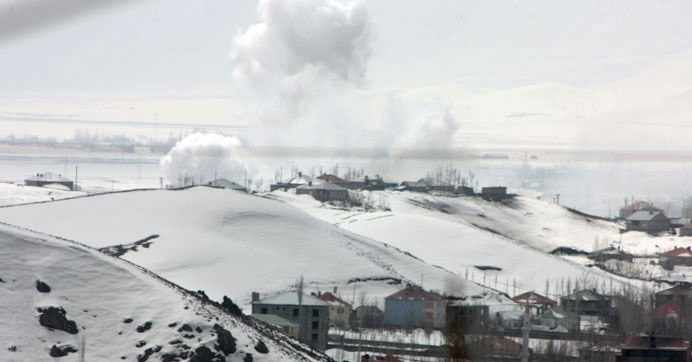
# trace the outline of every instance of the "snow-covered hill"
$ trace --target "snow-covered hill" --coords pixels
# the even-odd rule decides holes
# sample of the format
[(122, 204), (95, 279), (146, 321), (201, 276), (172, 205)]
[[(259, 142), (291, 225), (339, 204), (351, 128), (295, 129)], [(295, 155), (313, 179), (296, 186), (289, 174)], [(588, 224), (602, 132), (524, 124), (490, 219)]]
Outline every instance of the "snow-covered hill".
[[(229, 190), (197, 187), (183, 190), (161, 190), (126, 192), (39, 204), (17, 206), (0, 209), (0, 221), (71, 239), (99, 248), (123, 244), (133, 244), (120, 249), (137, 249), (125, 252), (121, 257), (146, 268), (188, 289), (203, 290), (213, 299), (220, 300), (225, 294), (241, 304), (249, 302), (252, 290), (265, 294), (290, 289), (302, 274), (308, 291), (337, 289), (337, 293), (349, 300), (374, 302), (402, 288), (405, 282), (420, 283), (422, 278), (424, 287), (457, 295), (482, 295), (484, 289), (450, 272), (431, 265), (394, 247), (356, 235), (309, 216), (299, 209), (285, 203)], [(146, 246), (132, 243), (150, 237)]]
[(0, 183), (0, 206), (4, 206), (21, 204), (39, 202), (44, 202), (81, 196), (85, 195), (86, 193), (78, 191), (69, 191), (58, 189), (20, 185), (9, 183)]
[[(51, 361), (51, 351), (74, 350), (60, 361), (140, 361), (151, 360), (172, 361), (204, 354), (205, 347), (214, 354), (223, 355), (227, 361), (240, 361), (250, 352), (255, 361), (298, 361), (323, 360), (323, 354), (305, 352), (309, 349), (261, 327), (256, 329), (209, 303), (133, 265), (72, 242), (45, 236), (3, 225), (0, 229), (0, 307), (0, 361)], [(260, 353), (254, 348), (261, 340), (268, 348), (268, 353)], [(236, 340), (234, 352), (228, 333)], [(225, 352), (217, 349), (218, 345), (226, 348)]]
[[(520, 196), (502, 203), (489, 202), (477, 197), (448, 197), (406, 192), (367, 192), (364, 198), (378, 210), (366, 212), (355, 209), (343, 209), (326, 206), (305, 195), (298, 196), (290, 192), (277, 191), (268, 195), (293, 204), (312, 215), (352, 232), (393, 245), (409, 252), (434, 265), (439, 265), (453, 272), (510, 294), (530, 290), (545, 292), (547, 282), (553, 294), (559, 282), (568, 280), (586, 282), (598, 287), (631, 283), (641, 285), (640, 281), (630, 281), (584, 265), (593, 263), (584, 257), (563, 257), (549, 254), (558, 247), (568, 247), (590, 252), (597, 245), (606, 246), (616, 241), (625, 249), (636, 252), (653, 251), (656, 244), (662, 249), (691, 242), (689, 238), (667, 236), (655, 238), (641, 232), (620, 234), (618, 224), (577, 214), (552, 203)], [(487, 269), (481, 272), (477, 267), (495, 267), (501, 270)]]

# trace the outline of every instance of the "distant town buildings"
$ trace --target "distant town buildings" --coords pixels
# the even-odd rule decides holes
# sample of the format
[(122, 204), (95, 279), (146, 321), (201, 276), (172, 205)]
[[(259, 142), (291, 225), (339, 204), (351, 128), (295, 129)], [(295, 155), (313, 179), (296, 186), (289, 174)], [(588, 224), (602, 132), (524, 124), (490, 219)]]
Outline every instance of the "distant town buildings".
[(650, 209), (645, 210), (640, 210), (633, 213), (625, 219), (626, 221), (626, 229), (629, 231), (641, 231), (653, 234), (668, 230), (670, 227), (670, 221), (662, 211), (657, 211)]

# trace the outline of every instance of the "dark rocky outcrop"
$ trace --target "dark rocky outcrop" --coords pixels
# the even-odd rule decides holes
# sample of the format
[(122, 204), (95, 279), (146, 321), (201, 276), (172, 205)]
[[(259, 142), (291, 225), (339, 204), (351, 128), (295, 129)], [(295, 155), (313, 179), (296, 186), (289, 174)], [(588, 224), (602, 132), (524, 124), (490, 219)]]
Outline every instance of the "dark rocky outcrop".
[(216, 354), (209, 349), (208, 347), (204, 346), (200, 346), (192, 353), (192, 357), (190, 358), (190, 362), (227, 362), (224, 356)]
[(136, 331), (139, 333), (142, 333), (152, 328), (152, 322), (150, 321), (148, 321), (143, 324), (136, 327)]
[(40, 308), (38, 310), (41, 314), (39, 318), (39, 323), (44, 327), (53, 329), (57, 330), (61, 330), (71, 334), (78, 334), (77, 323), (66, 318), (66, 313), (64, 309), (60, 307), (52, 307)]
[(243, 362), (253, 362), (253, 357), (251, 353), (246, 353), (243, 359)]
[(146, 345), (147, 342), (143, 340), (141, 340), (137, 342), (135, 346), (138, 348), (140, 348)]
[(228, 355), (236, 352), (236, 340), (229, 331), (225, 330), (223, 327), (216, 323), (213, 328), (217, 334), (217, 343), (216, 347), (220, 350), (226, 355)]
[(162, 347), (160, 346), (155, 346), (153, 347), (147, 348), (143, 353), (143, 354), (138, 355), (137, 360), (139, 362), (143, 362), (147, 361), (150, 356), (160, 351)]
[(222, 304), (221, 304), (224, 309), (228, 310), (231, 314), (239, 317), (243, 315), (243, 313), (241, 309), (229, 298), (227, 296), (223, 296), (223, 300)]
[(49, 353), (51, 357), (62, 357), (66, 356), (70, 353), (74, 353), (78, 351), (77, 350), (76, 348), (70, 345), (66, 345), (60, 346), (53, 345), (51, 348)]
[(51, 290), (50, 286), (46, 283), (40, 280), (36, 280), (36, 288), (39, 292), (44, 293), (50, 293), (51, 291)]
[(269, 352), (268, 348), (265, 343), (261, 340), (260, 339), (254, 347), (256, 351), (260, 353), (265, 354)]
[(131, 318), (125, 318), (123, 321), (123, 323), (129, 324), (129, 323), (133, 322), (133, 319)]
[(187, 332), (191, 332), (193, 331), (192, 327), (187, 324), (183, 324), (177, 331), (179, 332), (183, 332), (183, 331)]

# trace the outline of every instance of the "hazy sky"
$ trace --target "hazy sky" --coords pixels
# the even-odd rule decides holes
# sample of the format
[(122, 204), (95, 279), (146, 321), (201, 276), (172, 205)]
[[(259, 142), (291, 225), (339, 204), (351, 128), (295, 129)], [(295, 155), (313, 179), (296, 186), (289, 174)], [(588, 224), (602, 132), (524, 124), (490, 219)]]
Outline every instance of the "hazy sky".
[[(324, 84), (301, 84), (305, 88), (320, 89), (316, 107), (308, 103), (301, 114), (291, 113), (285, 118), (337, 119), (339, 124), (349, 124), (349, 117), (361, 119), (364, 125), (340, 132), (386, 133), (401, 124), (405, 138), (398, 135), (373, 136), (374, 142), (422, 142), (414, 137), (429, 121), (399, 120), (415, 113), (420, 119), (429, 120), (439, 128), (448, 126), (449, 144), (479, 146), (626, 148), (635, 143), (649, 148), (686, 148), (686, 142), (670, 142), (670, 134), (692, 131), (692, 3), (688, 1), (439, 1), (375, 0), (356, 3), (366, 12), (360, 15), (368, 21), (368, 39), (359, 51), (370, 52), (362, 57), (363, 77), (337, 85), (322, 98)], [(34, 18), (37, 26), (22, 27), (16, 9), (21, 8), (16, 0), (0, 0), (0, 119), (9, 115), (32, 114), (67, 116), (81, 119), (138, 120), (259, 125), (253, 113), (241, 110), (248, 100), (239, 95), (231, 56), (236, 46), (235, 40), (254, 24), (264, 23), (256, 1), (202, 0), (148, 0), (113, 5), (109, 0), (102, 9), (89, 9), (70, 17), (48, 7)], [(266, 45), (285, 40), (281, 32), (296, 29), (295, 37), (311, 47), (311, 40), (321, 44), (332, 44), (323, 34), (310, 27), (312, 18), (301, 6), (320, 3), (309, 0), (287, 1), (285, 9), (274, 1), (266, 1), (265, 11), (295, 14), (268, 24), (279, 29)], [(323, 55), (337, 48), (304, 47), (306, 52), (322, 52), (317, 59), (306, 53), (306, 63), (325, 58)], [(356, 109), (348, 112), (325, 112), (326, 109)], [(353, 1), (327, 1), (353, 7)], [(290, 121), (315, 127), (316, 121)], [(305, 130), (297, 126), (295, 135)], [(307, 17), (306, 23), (295, 20)]]

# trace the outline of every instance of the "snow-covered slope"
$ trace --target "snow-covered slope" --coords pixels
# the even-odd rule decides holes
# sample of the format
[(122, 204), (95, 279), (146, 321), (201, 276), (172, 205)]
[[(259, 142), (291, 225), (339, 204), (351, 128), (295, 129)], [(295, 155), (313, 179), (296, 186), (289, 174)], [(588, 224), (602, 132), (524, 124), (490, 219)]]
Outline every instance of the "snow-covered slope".
[(86, 194), (84, 192), (76, 191), (70, 191), (40, 187), (29, 186), (6, 183), (0, 183), (0, 206), (14, 205), (27, 203), (51, 201), (68, 198), (82, 196)]
[[(85, 361), (147, 360), (141, 357), (150, 352), (149, 360), (160, 361), (165, 354), (181, 356), (204, 345), (216, 354), (217, 337), (222, 333), (213, 326), (218, 324), (236, 339), (237, 350), (225, 356), (227, 361), (239, 361), (250, 352), (256, 361), (296, 361), (319, 360), (323, 357), (318, 354), (309, 355), (299, 351), (302, 347), (270, 332), (264, 326), (258, 330), (181, 289), (137, 267), (89, 248), (67, 241), (44, 236), (3, 225), (0, 229), (0, 318), (0, 361), (51, 361), (49, 354), (52, 347), (72, 346), (77, 351), (59, 359), (63, 361), (79, 361), (82, 353)], [(55, 328), (50, 329), (41, 325), (39, 307), (45, 311), (48, 307), (63, 308), (66, 319), (75, 322), (75, 334)], [(265, 354), (256, 352), (255, 345), (261, 340), (270, 350)], [(37, 281), (45, 283), (50, 290), (43, 288), (39, 291)], [(189, 330), (181, 329), (188, 324)]]
[[(385, 191), (366, 194), (365, 199), (381, 211), (364, 212), (353, 209), (343, 209), (326, 206), (305, 195), (299, 196), (289, 192), (273, 192), (269, 196), (291, 203), (313, 215), (349, 231), (390, 244), (407, 251), (434, 265), (439, 265), (455, 273), (510, 294), (531, 290), (545, 292), (547, 281), (554, 292), (558, 282), (568, 280), (592, 283), (596, 286), (609, 286), (631, 281), (583, 265), (587, 258), (565, 258), (548, 253), (556, 248), (563, 247), (592, 250), (595, 239), (609, 242), (620, 236), (617, 224), (575, 214), (557, 205), (524, 197), (517, 197), (506, 204), (486, 201), (476, 197), (446, 197), (415, 193)], [(640, 233), (633, 233), (633, 238), (640, 237), (651, 243), (653, 238)], [(475, 267), (496, 267), (502, 270), (480, 270)]]
[(286, 203), (228, 190), (199, 187), (177, 191), (159, 190), (116, 193), (41, 204), (25, 205), (0, 209), (0, 221), (75, 240), (97, 248), (130, 243), (155, 235), (148, 247), (138, 246), (136, 252), (128, 251), (121, 257), (146, 268), (188, 289), (203, 290), (216, 301), (227, 295), (242, 304), (249, 302), (252, 290), (266, 294), (289, 289), (302, 274), (308, 291), (337, 289), (345, 299), (377, 301), (403, 287), (402, 282), (418, 283), (423, 279), (424, 287), (454, 294), (480, 294), (485, 291), (475, 284), (466, 282), (459, 276), (428, 264), (393, 247), (351, 233), (314, 218)]

